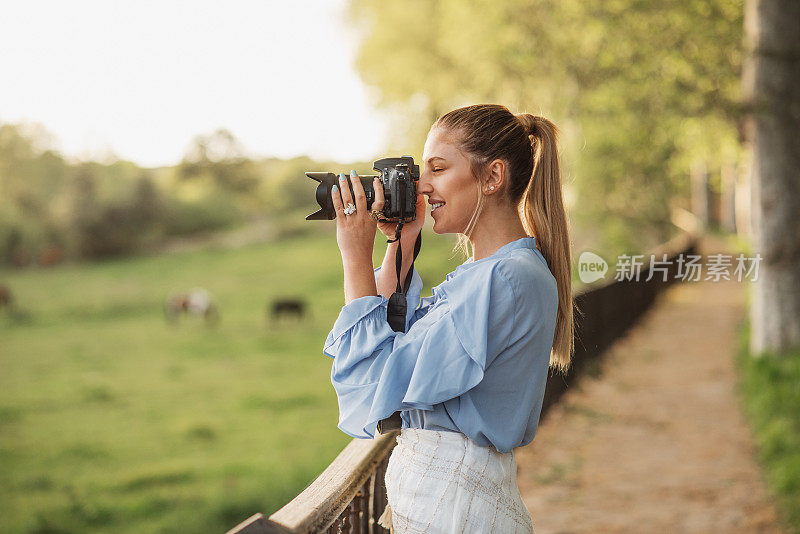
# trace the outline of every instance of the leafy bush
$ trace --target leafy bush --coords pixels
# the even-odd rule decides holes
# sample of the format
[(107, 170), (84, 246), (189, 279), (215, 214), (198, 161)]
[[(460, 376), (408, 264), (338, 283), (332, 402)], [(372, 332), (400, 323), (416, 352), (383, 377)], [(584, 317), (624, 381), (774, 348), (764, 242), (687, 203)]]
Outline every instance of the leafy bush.
[(202, 232), (206, 232), (231, 227), (243, 220), (243, 215), (232, 200), (223, 194), (215, 193), (203, 197), (195, 201), (187, 201), (176, 198), (170, 198), (167, 203), (163, 224), (164, 234), (170, 236), (183, 236)]

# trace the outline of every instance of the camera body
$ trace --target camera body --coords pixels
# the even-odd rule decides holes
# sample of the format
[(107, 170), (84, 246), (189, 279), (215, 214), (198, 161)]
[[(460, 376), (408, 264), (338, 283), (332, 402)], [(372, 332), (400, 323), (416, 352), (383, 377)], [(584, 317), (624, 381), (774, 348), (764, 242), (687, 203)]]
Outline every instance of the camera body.
[[(364, 175), (359, 177), (365, 192), (367, 203), (367, 209), (370, 210), (375, 199), (373, 181), (376, 176), (380, 179), (384, 192), (385, 202), (382, 212), (382, 219), (394, 222), (402, 221), (406, 222), (414, 220), (416, 216), (417, 185), (420, 175), (419, 166), (415, 164), (411, 156), (381, 158), (373, 163), (373, 169), (380, 173), (376, 175)], [(307, 216), (305, 220), (333, 220), (336, 216), (331, 195), (331, 189), (334, 184), (338, 184), (338, 175), (328, 172), (306, 172), (307, 177), (319, 182), (316, 191), (316, 201), (321, 206), (319, 210)], [(347, 184), (354, 197), (352, 183), (348, 179)]]
[(379, 172), (381, 181), (384, 187), (385, 205), (383, 209), (383, 217), (395, 222), (402, 220), (407, 222), (416, 219), (417, 186), (420, 176), (419, 166), (415, 164), (411, 156), (403, 156), (398, 158), (384, 158), (374, 162), (373, 168)]

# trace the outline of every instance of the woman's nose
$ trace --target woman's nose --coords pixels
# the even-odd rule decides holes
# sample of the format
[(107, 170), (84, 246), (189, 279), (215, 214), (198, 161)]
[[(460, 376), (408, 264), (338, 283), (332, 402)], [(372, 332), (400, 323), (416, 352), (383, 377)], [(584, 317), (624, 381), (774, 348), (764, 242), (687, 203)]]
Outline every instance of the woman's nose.
[(428, 179), (428, 172), (423, 172), (420, 177), (417, 189), (419, 194), (427, 194), (432, 193), (433, 189), (431, 184)]

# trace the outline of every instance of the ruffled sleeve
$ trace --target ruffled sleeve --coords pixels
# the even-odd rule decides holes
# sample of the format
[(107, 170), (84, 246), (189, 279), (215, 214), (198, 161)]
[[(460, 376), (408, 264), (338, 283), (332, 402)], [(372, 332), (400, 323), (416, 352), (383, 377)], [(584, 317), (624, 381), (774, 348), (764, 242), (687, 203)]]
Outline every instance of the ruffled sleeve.
[(425, 313), (413, 322), (406, 333), (393, 332), (386, 321), (388, 299), (382, 296), (367, 296), (356, 299), (344, 306), (325, 342), (323, 352), (334, 359), (331, 372), (331, 380), (338, 398), (340, 414), (338, 427), (347, 434), (359, 438), (373, 438), (378, 421), (399, 410), (413, 409), (432, 410), (434, 405), (459, 396), (480, 383), (487, 368), (508, 343), (514, 321), (515, 303), (509, 282), (497, 268), (466, 270), (434, 289), (434, 297), (427, 300)]

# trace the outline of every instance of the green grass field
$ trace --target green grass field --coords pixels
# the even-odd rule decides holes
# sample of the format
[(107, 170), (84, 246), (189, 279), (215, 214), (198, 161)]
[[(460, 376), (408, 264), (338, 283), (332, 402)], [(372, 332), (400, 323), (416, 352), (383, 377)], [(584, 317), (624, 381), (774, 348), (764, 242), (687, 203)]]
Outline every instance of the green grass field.
[[(338, 406), (330, 380), (331, 360), (322, 354), (323, 342), (343, 304), (341, 260), (331, 225), (318, 236), (293, 238), (235, 250), (209, 250), (169, 256), (143, 257), (49, 269), (0, 271), (0, 282), (9, 285), (26, 317), (23, 321), (0, 311), (0, 533), (153, 532), (222, 532), (256, 512), (273, 513), (312, 481), (351, 439), (337, 428)], [(219, 303), (221, 320), (215, 329), (187, 319), (174, 328), (166, 324), (161, 306), (167, 293), (197, 286), (207, 288)], [(425, 295), (464, 259), (452, 254), (453, 236), (438, 236), (426, 231), (418, 268), (425, 283)], [(313, 317), (302, 323), (289, 321), (267, 328), (265, 310), (272, 297), (297, 295), (309, 301)], [(378, 238), (374, 264), (379, 265), (386, 244)]]
[(754, 359), (749, 350), (750, 323), (746, 321), (740, 331), (739, 347), (736, 358), (739, 375), (738, 387), (746, 416), (757, 445), (759, 463), (769, 484), (770, 492), (775, 499), (785, 531), (789, 534), (800, 534), (800, 351), (796, 350), (781, 356), (770, 353)]

